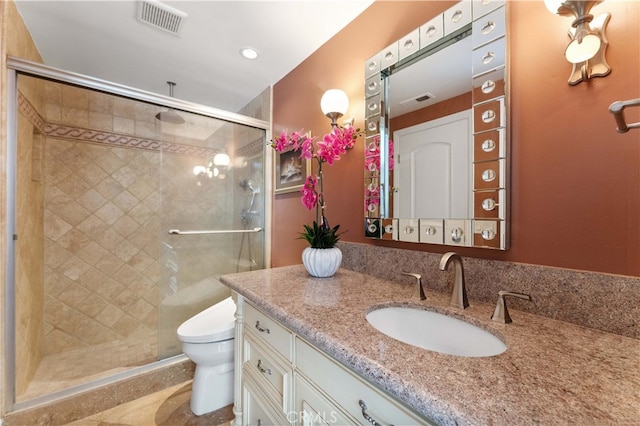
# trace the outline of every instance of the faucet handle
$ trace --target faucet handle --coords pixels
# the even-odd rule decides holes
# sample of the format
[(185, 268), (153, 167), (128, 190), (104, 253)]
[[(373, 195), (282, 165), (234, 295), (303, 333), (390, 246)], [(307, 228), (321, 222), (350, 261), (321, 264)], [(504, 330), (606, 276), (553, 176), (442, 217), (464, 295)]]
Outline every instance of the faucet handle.
[(426, 300), (426, 296), (424, 292), (422, 284), (421, 275), (419, 274), (402, 272), (401, 275), (410, 276), (415, 278), (417, 286), (413, 296), (419, 298), (419, 300)]
[(509, 314), (505, 298), (507, 296), (512, 296), (531, 301), (531, 296), (527, 294), (505, 291), (499, 291), (498, 293), (499, 297), (493, 314), (491, 318), (494, 321), (502, 323), (511, 323), (512, 320)]

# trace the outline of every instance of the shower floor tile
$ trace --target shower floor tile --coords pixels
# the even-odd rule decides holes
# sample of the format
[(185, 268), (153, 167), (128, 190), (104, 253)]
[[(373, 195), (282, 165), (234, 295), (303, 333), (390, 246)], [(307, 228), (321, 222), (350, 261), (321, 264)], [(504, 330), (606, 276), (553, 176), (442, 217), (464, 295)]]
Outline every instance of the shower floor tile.
[(151, 363), (157, 361), (157, 338), (154, 334), (145, 338), (134, 341), (128, 340), (104, 344), (46, 356), (41, 361), (36, 372), (27, 389), (23, 394), (17, 396), (17, 401), (25, 401), (112, 375), (131, 368)]

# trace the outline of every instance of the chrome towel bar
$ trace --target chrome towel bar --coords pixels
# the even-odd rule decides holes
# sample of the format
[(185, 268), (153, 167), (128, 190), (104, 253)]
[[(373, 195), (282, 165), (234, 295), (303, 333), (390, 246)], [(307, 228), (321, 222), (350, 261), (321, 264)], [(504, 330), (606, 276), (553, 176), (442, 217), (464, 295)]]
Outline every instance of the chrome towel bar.
[(636, 128), (640, 128), (640, 122), (629, 124), (628, 125), (625, 121), (623, 112), (626, 107), (636, 106), (640, 106), (640, 98), (623, 101), (616, 101), (610, 105), (609, 110), (614, 116), (617, 125), (617, 129), (616, 129), (618, 133), (626, 133), (629, 129)]
[(257, 233), (262, 231), (262, 228), (258, 227), (251, 229), (229, 230), (201, 230), (183, 231), (176, 229), (172, 229), (168, 231), (168, 234), (173, 235), (190, 235), (213, 234), (219, 234), (242, 233)]

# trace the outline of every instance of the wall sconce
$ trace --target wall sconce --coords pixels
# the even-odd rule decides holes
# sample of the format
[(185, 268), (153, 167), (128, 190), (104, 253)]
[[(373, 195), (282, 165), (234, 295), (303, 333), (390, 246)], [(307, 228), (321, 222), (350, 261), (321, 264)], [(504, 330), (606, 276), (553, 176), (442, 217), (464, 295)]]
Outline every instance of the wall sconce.
[(592, 7), (602, 2), (604, 0), (544, 0), (546, 7), (553, 13), (562, 16), (571, 16), (575, 18), (569, 31), (570, 42), (565, 52), (566, 59), (574, 65), (568, 83), (574, 85), (594, 77), (603, 77), (609, 74), (611, 70), (605, 59), (605, 50), (608, 44), (605, 34), (606, 27), (611, 15), (606, 12), (595, 17), (589, 13)]
[(345, 114), (349, 104), (348, 98), (345, 92), (339, 89), (330, 89), (325, 92), (321, 99), (321, 107), (323, 114), (324, 114), (331, 119), (331, 124), (332, 128), (337, 126), (337, 120)]

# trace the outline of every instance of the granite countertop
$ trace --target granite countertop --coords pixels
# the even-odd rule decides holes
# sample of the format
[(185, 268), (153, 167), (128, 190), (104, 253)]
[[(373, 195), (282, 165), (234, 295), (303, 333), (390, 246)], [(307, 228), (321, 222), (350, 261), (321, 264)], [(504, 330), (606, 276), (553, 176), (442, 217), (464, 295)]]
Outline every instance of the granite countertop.
[[(392, 282), (344, 269), (331, 278), (312, 278), (301, 265), (227, 275), (220, 278), (222, 282), (308, 341), (369, 381), (439, 424), (498, 425), (534, 424), (617, 425), (640, 424), (640, 340), (598, 331), (510, 309), (513, 323), (504, 325), (490, 320), (494, 306), (469, 301), (471, 306), (463, 311), (448, 306), (449, 295), (427, 291), (427, 301), (412, 299), (413, 285)], [(442, 354), (411, 346), (386, 336), (369, 325), (364, 316), (373, 308), (392, 305), (407, 305), (427, 308), (462, 318), (495, 334), (507, 344), (507, 351), (494, 357), (470, 358)]]

